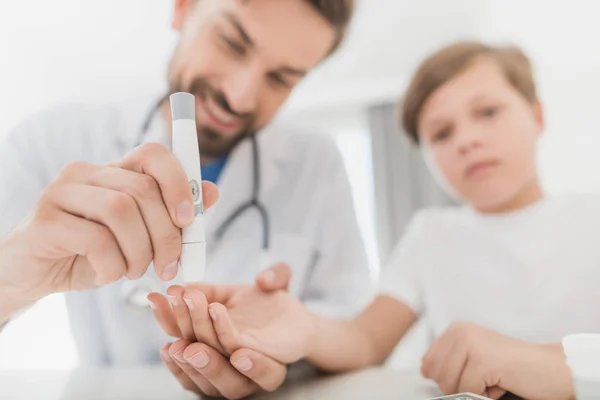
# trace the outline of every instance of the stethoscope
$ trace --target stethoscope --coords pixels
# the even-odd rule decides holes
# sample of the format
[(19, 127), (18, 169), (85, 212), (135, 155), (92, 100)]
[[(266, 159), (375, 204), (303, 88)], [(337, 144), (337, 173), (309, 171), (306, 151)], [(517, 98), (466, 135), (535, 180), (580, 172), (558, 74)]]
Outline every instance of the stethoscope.
[[(268, 258), (270, 243), (270, 222), (269, 215), (265, 206), (259, 201), (259, 195), (261, 183), (260, 166), (260, 159), (259, 148), (255, 134), (250, 135), (251, 144), (253, 172), (252, 185), (252, 190), (250, 199), (237, 207), (231, 214), (215, 231), (215, 237), (216, 241), (220, 241), (233, 224), (245, 213), (255, 208), (261, 218), (262, 230), (262, 241), (261, 264), (262, 268), (269, 263)], [(122, 287), (122, 296), (128, 303), (137, 307), (146, 308), (149, 306), (146, 297), (150, 292), (161, 292), (163, 287), (156, 277), (144, 276), (137, 281), (124, 281)], [(168, 95), (161, 97), (152, 107), (149, 111), (139, 132), (136, 145), (141, 145), (150, 130), (150, 128), (163, 103)]]

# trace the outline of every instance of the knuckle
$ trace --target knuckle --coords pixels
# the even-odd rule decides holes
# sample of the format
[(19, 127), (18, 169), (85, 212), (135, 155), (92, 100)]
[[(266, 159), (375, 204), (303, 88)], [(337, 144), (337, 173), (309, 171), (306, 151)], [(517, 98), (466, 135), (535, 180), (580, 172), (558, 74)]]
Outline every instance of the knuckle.
[(145, 143), (138, 147), (135, 151), (140, 159), (145, 160), (152, 158), (160, 154), (162, 154), (167, 151), (163, 146), (157, 143)]
[(181, 252), (181, 245), (182, 237), (181, 230), (177, 228), (173, 225), (171, 225), (168, 230), (159, 240), (158, 244), (159, 248), (166, 248), (171, 251), (176, 252)]
[(54, 199), (59, 197), (57, 197), (60, 192), (62, 188), (61, 181), (55, 180), (43, 189), (40, 195), (39, 199), (35, 207), (36, 214), (43, 210), (49, 205), (54, 203)]
[(153, 260), (153, 252), (152, 247), (150, 243), (145, 243), (145, 241), (141, 241), (140, 245), (136, 248), (135, 253), (131, 255), (128, 259), (128, 273), (127, 277), (137, 279), (144, 275), (146, 271), (149, 267)]
[(128, 270), (127, 278), (133, 280), (141, 278), (145, 273), (149, 266), (151, 262), (151, 258), (144, 256), (139, 262), (133, 263)]
[(155, 198), (159, 192), (159, 187), (155, 179), (149, 175), (143, 174), (138, 174), (137, 178), (136, 178), (131, 187), (132, 193), (135, 197), (146, 198)]
[(75, 161), (67, 164), (63, 166), (60, 170), (58, 175), (58, 179), (68, 179), (74, 175), (81, 172), (82, 170), (86, 170), (90, 168), (91, 164), (87, 162), (81, 161)]
[(120, 192), (115, 192), (109, 199), (107, 207), (108, 210), (111, 214), (119, 216), (124, 216), (130, 213), (137, 207), (132, 197), (127, 194)]
[(124, 271), (121, 270), (121, 269), (115, 268), (104, 273), (105, 279), (109, 281), (111, 283), (116, 281), (122, 278), (123, 276)]
[(98, 226), (92, 238), (90, 238), (92, 244), (97, 251), (104, 253), (108, 252), (113, 250), (115, 245), (115, 241), (114, 237), (108, 228), (102, 226)]

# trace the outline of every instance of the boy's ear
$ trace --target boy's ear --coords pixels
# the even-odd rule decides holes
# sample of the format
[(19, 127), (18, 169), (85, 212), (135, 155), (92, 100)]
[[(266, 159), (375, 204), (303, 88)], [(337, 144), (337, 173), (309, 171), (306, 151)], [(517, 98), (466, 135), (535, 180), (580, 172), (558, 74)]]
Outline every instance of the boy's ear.
[(172, 21), (172, 28), (177, 31), (181, 31), (181, 30), (188, 15), (195, 4), (196, 0), (174, 0), (174, 11)]
[(544, 116), (543, 107), (540, 101), (538, 100), (536, 101), (535, 101), (532, 107), (533, 113), (534, 113), (534, 117), (538, 125), (540, 134), (544, 132), (545, 128), (545, 121)]

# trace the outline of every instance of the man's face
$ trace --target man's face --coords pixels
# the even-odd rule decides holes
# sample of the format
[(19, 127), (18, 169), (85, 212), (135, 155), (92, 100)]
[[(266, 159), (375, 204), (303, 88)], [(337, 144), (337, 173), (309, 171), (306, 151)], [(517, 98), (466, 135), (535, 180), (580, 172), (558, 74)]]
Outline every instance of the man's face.
[(199, 143), (202, 155), (213, 158), (227, 154), (241, 139), (265, 126), (273, 117), (297, 83), (327, 55), (335, 40), (335, 28), (304, 0), (176, 0), (173, 26), (181, 32), (180, 40), (169, 67), (169, 82), (171, 91), (186, 91), (196, 95), (196, 115)]
[(491, 60), (482, 59), (435, 91), (423, 106), (419, 121), (419, 134), (421, 143), (431, 155), (450, 185), (464, 199), (476, 208), (485, 211), (499, 209), (537, 179), (535, 160), (537, 140), (543, 129), (543, 123), (540, 105), (536, 103), (532, 105), (509, 83), (498, 66)]

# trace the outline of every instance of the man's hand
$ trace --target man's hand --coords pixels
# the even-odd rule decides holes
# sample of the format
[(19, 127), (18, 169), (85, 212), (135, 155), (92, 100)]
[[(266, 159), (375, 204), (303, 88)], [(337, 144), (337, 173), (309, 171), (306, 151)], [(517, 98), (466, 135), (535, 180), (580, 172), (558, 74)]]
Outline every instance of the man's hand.
[[(2, 240), (0, 262), (0, 287), (5, 297), (27, 299), (33, 301), (53, 292), (88, 289), (113, 282), (123, 277), (134, 279), (141, 277), (153, 260), (158, 276), (167, 281), (175, 277), (181, 250), (181, 229), (193, 221), (194, 210), (190, 188), (185, 174), (179, 162), (168, 150), (157, 144), (146, 144), (137, 148), (117, 162), (102, 167), (82, 162), (70, 164), (63, 168), (58, 177), (46, 187), (34, 209), (24, 221)], [(208, 208), (217, 200), (217, 186), (203, 181), (204, 204)]]
[(306, 310), (300, 301), (286, 291), (282, 290), (266, 292), (256, 285), (223, 285), (191, 284), (184, 287), (171, 287), (167, 292), (174, 310), (173, 314), (167, 313), (167, 300), (159, 294), (153, 294), (148, 298), (156, 309), (156, 317), (168, 335), (182, 337), (191, 341), (199, 340), (227, 355), (241, 348), (248, 348), (264, 354), (284, 364), (295, 362), (307, 356), (310, 352), (312, 338), (316, 331), (316, 318)]
[[(274, 391), (284, 382), (287, 370), (285, 365), (255, 351), (248, 349), (237, 349), (227, 352), (220, 343), (215, 333), (209, 313), (207, 298), (200, 289), (210, 290), (211, 285), (193, 284), (186, 288), (175, 286), (168, 289), (169, 301), (159, 294), (153, 293), (148, 297), (156, 318), (165, 332), (171, 336), (185, 338), (165, 346), (161, 351), (161, 357), (167, 366), (183, 387), (198, 394), (210, 396), (222, 396), (228, 398), (242, 398), (260, 391)], [(258, 275), (256, 279), (256, 285), (261, 291), (268, 292), (287, 289), (290, 277), (290, 268), (284, 264), (278, 264)], [(219, 286), (219, 290), (226, 290), (220, 296), (224, 298), (234, 294), (234, 290), (226, 292), (239, 286)]]
[(191, 343), (183, 338), (172, 344), (168, 344), (161, 349), (161, 357), (171, 372), (185, 389), (201, 395), (234, 399), (243, 398), (261, 391), (274, 391), (284, 382), (287, 370), (286, 366), (258, 352), (247, 349), (241, 349), (233, 352), (229, 358), (223, 355), (208, 345), (201, 343)]
[(564, 362), (564, 355), (560, 346), (533, 344), (511, 338), (473, 324), (465, 323), (455, 323), (440, 337), (435, 341), (423, 359), (422, 372), (424, 376), (435, 381), (445, 394), (469, 392), (496, 399), (509, 392), (527, 399), (570, 399), (573, 391), (569, 372)]

